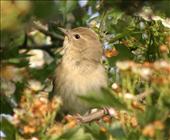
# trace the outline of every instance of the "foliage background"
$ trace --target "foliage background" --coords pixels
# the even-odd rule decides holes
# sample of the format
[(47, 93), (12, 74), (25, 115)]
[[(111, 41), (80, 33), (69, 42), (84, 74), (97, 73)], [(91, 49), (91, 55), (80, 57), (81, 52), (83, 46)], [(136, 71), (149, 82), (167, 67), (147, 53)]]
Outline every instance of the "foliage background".
[[(0, 135), (2, 139), (12, 140), (19, 139), (24, 139), (41, 140), (45, 139), (54, 140), (74, 139), (81, 140), (99, 139), (118, 140), (170, 140), (170, 97), (170, 52), (170, 10), (169, 12), (170, 2), (167, 0), (158, 1), (152, 0), (103, 0), (99, 1), (91, 0), (68, 0), (42, 1), (38, 0), (34, 1), (1, 0), (1, 24), (0, 28), (1, 34), (1, 46), (0, 50), (1, 62), (1, 73), (0, 77), (1, 85), (0, 99), (1, 109), (0, 121), (1, 131)], [(109, 88), (103, 91), (103, 98), (83, 97), (97, 108), (105, 105), (115, 108), (116, 112), (115, 116), (111, 120), (106, 117), (101, 120), (87, 124), (76, 125), (74, 118), (68, 118), (59, 122), (54, 119), (62, 103), (56, 96), (50, 100), (48, 98), (52, 93), (52, 76), (56, 66), (62, 56), (58, 53), (62, 46), (63, 36), (57, 27), (75, 28), (73, 27), (88, 26), (94, 29), (99, 35), (104, 48), (104, 64), (108, 72), (110, 83)]]

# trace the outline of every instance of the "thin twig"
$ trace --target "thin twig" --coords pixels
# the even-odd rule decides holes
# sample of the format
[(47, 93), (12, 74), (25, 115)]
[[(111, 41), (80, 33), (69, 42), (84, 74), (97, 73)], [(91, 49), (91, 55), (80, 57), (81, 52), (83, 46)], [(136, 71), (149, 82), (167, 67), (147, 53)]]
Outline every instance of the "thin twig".
[(87, 123), (100, 119), (105, 116), (108, 115), (111, 117), (113, 117), (117, 118), (118, 114), (118, 112), (113, 108), (104, 108), (102, 109), (101, 109), (95, 112), (91, 113), (87, 115), (81, 116), (80, 115), (76, 116), (76, 118), (79, 124), (80, 123)]

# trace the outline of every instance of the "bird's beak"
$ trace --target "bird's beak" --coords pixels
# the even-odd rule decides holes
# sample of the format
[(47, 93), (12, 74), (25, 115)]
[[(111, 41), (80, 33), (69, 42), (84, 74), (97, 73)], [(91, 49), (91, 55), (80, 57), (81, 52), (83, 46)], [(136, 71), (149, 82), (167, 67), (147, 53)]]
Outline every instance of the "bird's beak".
[(68, 30), (60, 27), (57, 28), (66, 35), (68, 35)]

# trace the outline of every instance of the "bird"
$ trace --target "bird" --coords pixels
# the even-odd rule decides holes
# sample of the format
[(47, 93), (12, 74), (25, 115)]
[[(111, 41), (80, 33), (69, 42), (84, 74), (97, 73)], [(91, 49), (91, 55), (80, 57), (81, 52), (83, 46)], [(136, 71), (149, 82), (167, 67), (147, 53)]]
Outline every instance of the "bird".
[(78, 27), (73, 29), (69, 29), (59, 28), (65, 35), (63, 45), (62, 58), (55, 71), (54, 82), (54, 94), (60, 97), (63, 103), (61, 110), (66, 113), (73, 114), (77, 113), (82, 115), (86, 113), (91, 107), (88, 103), (80, 98), (80, 96), (87, 96), (92, 93), (96, 93), (95, 97), (96, 96), (101, 93), (101, 89), (107, 87), (108, 81), (106, 70), (101, 62), (103, 52), (102, 45), (97, 34), (92, 29), (85, 27)]

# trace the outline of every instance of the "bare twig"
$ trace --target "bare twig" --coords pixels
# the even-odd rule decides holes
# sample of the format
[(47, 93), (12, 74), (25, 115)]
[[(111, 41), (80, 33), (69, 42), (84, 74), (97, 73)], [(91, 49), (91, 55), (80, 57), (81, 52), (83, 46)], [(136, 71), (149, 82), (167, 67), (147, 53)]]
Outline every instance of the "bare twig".
[(97, 110), (99, 111), (83, 116), (79, 116), (81, 115), (76, 116), (76, 120), (77, 119), (79, 123), (86, 123), (91, 122), (95, 120), (97, 120), (101, 118), (106, 115), (104, 109), (100, 110)]
[(117, 118), (118, 114), (118, 112), (113, 108), (105, 108), (101, 109), (95, 112), (91, 113), (87, 115), (81, 116), (80, 115), (76, 116), (76, 118), (79, 124), (80, 123), (86, 123), (94, 121), (100, 119), (105, 116), (108, 115), (111, 117), (113, 117)]

